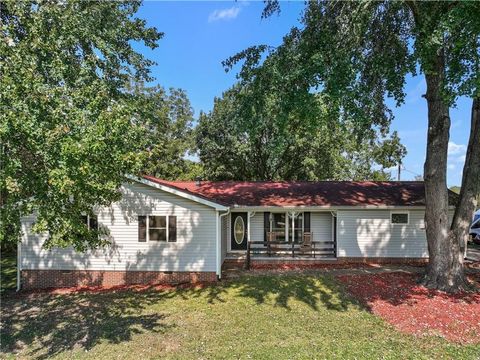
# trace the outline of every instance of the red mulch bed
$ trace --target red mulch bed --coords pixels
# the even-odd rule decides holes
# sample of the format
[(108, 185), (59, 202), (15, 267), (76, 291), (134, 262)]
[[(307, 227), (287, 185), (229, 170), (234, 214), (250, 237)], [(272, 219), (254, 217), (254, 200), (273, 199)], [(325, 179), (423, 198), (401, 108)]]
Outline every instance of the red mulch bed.
[(250, 268), (254, 270), (296, 270), (319, 269), (341, 269), (364, 268), (379, 267), (378, 265), (374, 265), (365, 263), (342, 263), (334, 264), (322, 263), (304, 264), (300, 264), (290, 263), (292, 264), (284, 263), (271, 264), (252, 264)]
[[(437, 334), (451, 341), (461, 343), (480, 343), (480, 293), (465, 292), (453, 295), (438, 291), (428, 289), (416, 283), (417, 275), (401, 273), (381, 273), (378, 274), (342, 275), (336, 277), (345, 284), (348, 292), (356, 298), (371, 311), (382, 318), (402, 332), (418, 335)], [(471, 280), (480, 283), (480, 275), (476, 274)]]
[(320, 269), (358, 269), (379, 268), (386, 265), (420, 267), (424, 267), (425, 263), (421, 261), (404, 261), (396, 263), (392, 262), (379, 263), (377, 262), (334, 262), (330, 263), (326, 262), (322, 263), (306, 263), (299, 259), (299, 262), (285, 263), (256, 263), (253, 261), (250, 268), (254, 270), (297, 270)]

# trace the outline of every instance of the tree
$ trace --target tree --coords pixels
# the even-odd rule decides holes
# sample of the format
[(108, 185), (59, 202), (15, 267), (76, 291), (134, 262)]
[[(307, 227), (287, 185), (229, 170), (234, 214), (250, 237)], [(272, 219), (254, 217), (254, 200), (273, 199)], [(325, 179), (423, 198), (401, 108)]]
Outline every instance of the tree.
[[(357, 2), (316, 1), (308, 2), (302, 20), (302, 28), (293, 28), (278, 48), (272, 50), (265, 46), (252, 47), (229, 59), (225, 64), (231, 66), (241, 59), (245, 60), (239, 76), (248, 80), (263, 69), (262, 54), (269, 49), (267, 56), (288, 57), (283, 55), (295, 51), (297, 61), (291, 63), (284, 75), (287, 83), (291, 75), (302, 80), (311, 91), (316, 91), (338, 103), (343, 114), (351, 117), (356, 125), (356, 132), (370, 128), (387, 127), (393, 117), (385, 101), (388, 96), (401, 106), (405, 96), (404, 90), (405, 78), (408, 73), (416, 75), (418, 70), (425, 76), (427, 87), (425, 96), (428, 106), (428, 121), (427, 154), (424, 168), (426, 207), (426, 232), (430, 259), (423, 283), (430, 287), (448, 291), (458, 291), (466, 286), (463, 265), (463, 254), (468, 235), (468, 225), (479, 189), (480, 149), (480, 113), (478, 109), (480, 89), (479, 50), (480, 5), (474, 2), (367, 1)], [(462, 188), (452, 224), (448, 220), (449, 196), (446, 184), (447, 154), (450, 124), (449, 109), (461, 95), (472, 97), (471, 131), (462, 181)], [(280, 9), (278, 1), (268, 1), (263, 15), (268, 16)]]
[(106, 242), (96, 231), (87, 229), (81, 216), (91, 214), (95, 205), (106, 206), (120, 197), (118, 189), (126, 173), (136, 173), (141, 163), (140, 155), (144, 147), (145, 128), (134, 118), (136, 99), (125, 90), (129, 82), (150, 81), (149, 68), (153, 63), (132, 48), (132, 42), (140, 42), (153, 49), (162, 35), (154, 28), (147, 27), (145, 21), (135, 17), (140, 3), (135, 1), (117, 2), (48, 1), (6, 2), (0, 4), (1, 21), (0, 60), (0, 89), (2, 110), (0, 115), (1, 161), (0, 173), (1, 209), (1, 241), (18, 241), (20, 216), (36, 211), (37, 219), (34, 230), (49, 233), (45, 246), (72, 246), (79, 251), (100, 246)]
[(185, 158), (186, 154), (192, 152), (194, 147), (193, 126), (193, 110), (186, 94), (183, 90), (171, 88), (168, 93), (161, 86), (147, 87), (142, 83), (133, 84), (131, 91), (137, 101), (135, 106), (136, 112), (135, 117), (146, 129), (146, 149), (143, 163), (140, 172), (169, 180), (188, 179), (196, 174), (198, 165)]
[[(460, 186), (451, 186), (449, 189), (453, 192), (457, 194), (460, 194), (461, 189)], [(480, 204), (480, 193), (479, 193), (476, 199), (476, 202), (477, 210)]]
[(197, 146), (206, 178), (214, 180), (323, 180), (327, 179), (344, 180), (362, 180), (366, 179), (385, 180), (390, 176), (383, 169), (393, 166), (405, 156), (405, 149), (400, 143), (397, 135), (379, 141), (379, 133), (372, 133), (373, 139), (352, 139), (349, 135), (351, 130), (348, 121), (341, 121), (337, 113), (327, 113), (325, 103), (319, 96), (311, 96), (306, 105), (306, 99), (284, 111), (280, 105), (284, 103), (280, 93), (275, 87), (260, 88), (259, 84), (251, 83), (237, 85), (224, 93), (222, 99), (215, 99), (214, 108), (210, 113), (200, 115), (197, 131)]

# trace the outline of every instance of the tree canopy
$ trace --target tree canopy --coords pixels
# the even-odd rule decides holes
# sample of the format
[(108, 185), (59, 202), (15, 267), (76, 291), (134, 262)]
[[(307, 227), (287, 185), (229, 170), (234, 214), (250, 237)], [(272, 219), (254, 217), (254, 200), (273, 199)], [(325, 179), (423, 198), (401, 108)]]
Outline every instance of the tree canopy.
[(150, 81), (149, 68), (153, 63), (132, 48), (135, 41), (154, 49), (162, 34), (135, 16), (140, 2), (29, 1), (25, 2), (1, 2), (0, 77), (1, 110), (0, 119), (1, 157), (0, 178), (1, 202), (1, 241), (18, 239), (19, 217), (35, 211), (38, 217), (35, 228), (38, 232), (48, 230), (49, 237), (44, 246), (63, 246), (72, 245), (79, 250), (101, 246), (106, 240), (84, 225), (82, 215), (92, 214), (93, 205), (107, 205), (119, 198), (118, 189), (126, 173), (135, 173), (140, 170), (142, 151), (145, 147), (145, 128), (135, 118), (137, 99), (126, 90), (130, 82)]
[(169, 180), (192, 179), (200, 173), (199, 164), (187, 159), (186, 155), (194, 151), (194, 120), (192, 107), (185, 91), (172, 88), (167, 91), (160, 86), (148, 87), (141, 83), (133, 85), (131, 91), (136, 100), (135, 108), (136, 112), (135, 117), (146, 130), (145, 139), (145, 151), (141, 168), (142, 173)]
[(367, 137), (351, 137), (354, 125), (331, 108), (325, 99), (315, 94), (309, 94), (302, 102), (287, 109), (282, 109), (284, 101), (278, 91), (272, 87), (259, 89), (258, 84), (239, 84), (223, 94), (223, 98), (215, 99), (213, 110), (207, 114), (201, 114), (197, 130), (197, 145), (205, 177), (214, 180), (386, 180), (391, 175), (383, 169), (393, 167), (400, 162), (406, 152), (396, 133), (389, 137), (384, 137), (378, 132), (369, 132)]
[[(243, 61), (239, 76), (244, 83), (259, 83), (273, 79), (275, 87), (287, 94), (281, 106), (287, 108), (313, 93), (320, 94), (346, 119), (351, 119), (353, 126), (352, 136), (369, 137), (377, 131), (386, 133), (392, 118), (392, 111), (387, 105), (387, 99), (392, 98), (397, 106), (403, 103), (405, 96), (404, 88), (407, 74), (424, 75), (427, 83), (428, 124), (427, 151), (424, 172), (426, 196), (426, 229), (430, 260), (424, 284), (444, 290), (455, 291), (464, 287), (463, 258), (469, 223), (480, 185), (480, 21), (480, 5), (476, 2), (441, 1), (437, 2), (407, 1), (319, 1), (307, 2), (301, 18), (301, 26), (292, 28), (278, 48), (260, 45), (249, 48), (226, 60), (224, 64), (230, 70), (238, 61)], [(462, 187), (453, 222), (450, 227), (448, 212), (449, 207), (446, 180), (447, 156), (450, 122), (449, 110), (460, 96), (472, 97), (471, 130), (462, 183)], [(262, 17), (269, 16), (281, 10), (279, 1), (267, 1)], [(283, 65), (277, 75), (272, 72), (270, 62)]]

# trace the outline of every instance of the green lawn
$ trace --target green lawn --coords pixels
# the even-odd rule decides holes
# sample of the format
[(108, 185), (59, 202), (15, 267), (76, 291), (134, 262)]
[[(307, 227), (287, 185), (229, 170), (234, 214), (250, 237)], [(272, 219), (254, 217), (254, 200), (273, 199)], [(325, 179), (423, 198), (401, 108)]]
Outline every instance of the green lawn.
[(8, 289), (14, 289), (16, 286), (16, 253), (3, 253), (2, 251), (0, 259), (0, 293), (2, 293)]
[(418, 338), (400, 333), (347, 297), (333, 278), (310, 274), (279, 275), (244, 276), (229, 283), (205, 288), (171, 291), (128, 291), (58, 295), (34, 295), (8, 298), (2, 303), (3, 328), (1, 340), (3, 355), (11, 356), (13, 350), (22, 358), (162, 358), (239, 358), (282, 359), (305, 358), (337, 358), (341, 359), (364, 358), (407, 359), (430, 358), (479, 358), (480, 345), (460, 346), (433, 336)]

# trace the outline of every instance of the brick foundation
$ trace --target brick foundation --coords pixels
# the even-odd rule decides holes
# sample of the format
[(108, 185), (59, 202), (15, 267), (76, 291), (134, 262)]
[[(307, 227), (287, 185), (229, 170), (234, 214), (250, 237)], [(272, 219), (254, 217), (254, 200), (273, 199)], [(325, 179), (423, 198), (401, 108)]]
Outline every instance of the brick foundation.
[(168, 272), (146, 271), (104, 271), (90, 270), (86, 271), (80, 270), (22, 270), (22, 289), (54, 288), (91, 286), (106, 287), (140, 284), (144, 285), (159, 284), (191, 283), (208, 282), (213, 282), (217, 280), (216, 272)]
[[(411, 265), (416, 266), (428, 264), (428, 258), (378, 258), (339, 257), (339, 258), (330, 259), (312, 258), (305, 259), (293, 258), (289, 259), (281, 258), (259, 259), (252, 258), (250, 264), (252, 269), (259, 268), (326, 268), (330, 267), (335, 268), (339, 268), (343, 266), (353, 267), (356, 265), (374, 264), (383, 265), (393, 264), (400, 265)], [(223, 265), (223, 269), (242, 268), (245, 263), (245, 259), (226, 259)]]

